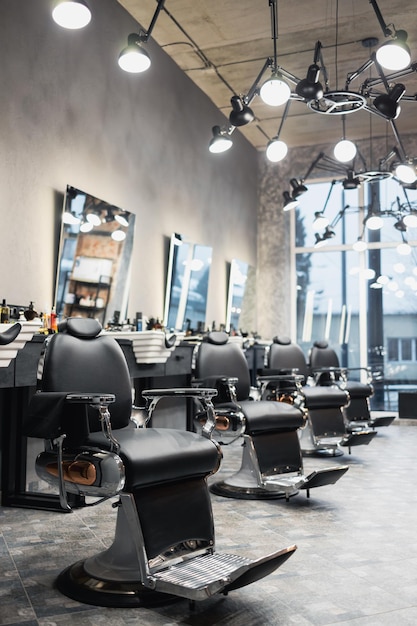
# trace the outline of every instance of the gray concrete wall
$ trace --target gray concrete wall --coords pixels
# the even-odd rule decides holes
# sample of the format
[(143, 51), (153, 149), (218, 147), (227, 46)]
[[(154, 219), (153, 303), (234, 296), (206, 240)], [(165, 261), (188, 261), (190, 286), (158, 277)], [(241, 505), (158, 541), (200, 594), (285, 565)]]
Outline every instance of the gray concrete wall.
[(209, 289), (208, 323), (225, 321), (226, 297), (226, 263), (235, 257), (256, 266), (257, 194), (257, 152), (235, 132), (233, 154), (213, 155), (207, 151), (212, 126), (225, 121), (218, 110), (151, 40), (148, 47), (153, 62), (149, 71), (142, 75), (129, 75), (118, 68), (117, 57), (127, 40), (127, 35), (138, 30), (138, 25), (115, 0), (91, 0), (93, 19), (87, 28), (76, 32), (62, 29), (51, 20), (51, 0), (3, 0), (0, 4), (0, 57), (2, 61), (0, 100), (0, 130), (2, 154), (0, 173), (0, 247), (2, 258), (0, 297), (19, 305), (33, 300), (40, 311), (52, 305), (56, 256), (56, 209), (61, 210), (62, 195), (69, 184), (136, 214), (129, 314), (139, 310), (148, 315), (163, 317), (166, 240), (175, 230), (198, 243), (213, 246), (213, 258)]

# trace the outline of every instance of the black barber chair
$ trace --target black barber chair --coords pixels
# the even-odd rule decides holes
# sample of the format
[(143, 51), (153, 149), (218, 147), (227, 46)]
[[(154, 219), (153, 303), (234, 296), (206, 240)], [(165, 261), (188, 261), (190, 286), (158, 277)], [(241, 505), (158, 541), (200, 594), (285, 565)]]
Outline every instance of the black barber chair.
[(331, 387), (326, 388), (307, 385), (308, 368), (304, 354), (300, 346), (292, 341), (287, 337), (275, 337), (269, 349), (267, 358), (268, 366), (273, 373), (295, 371), (301, 378), (301, 383), (297, 387), (303, 399), (303, 403), (308, 413), (308, 427), (301, 434), (301, 447), (304, 454), (316, 455), (339, 455), (343, 453), (338, 446), (347, 447), (350, 453), (353, 446), (369, 444), (377, 432), (364, 428), (348, 429), (344, 419), (343, 410), (350, 400), (348, 392), (343, 389)]
[[(24, 433), (28, 436), (45, 438), (45, 450), (37, 457), (36, 468), (38, 476), (59, 489), (62, 510), (70, 512), (72, 507), (87, 505), (86, 499), (99, 498), (88, 505), (119, 495), (112, 505), (118, 509), (114, 542), (108, 549), (68, 567), (57, 578), (57, 587), (62, 593), (78, 601), (99, 606), (123, 607), (154, 606), (182, 598), (200, 600), (244, 586), (265, 576), (281, 565), (297, 548), (292, 546), (255, 561), (234, 555), (215, 553), (214, 530), (210, 497), (207, 486), (207, 477), (218, 470), (221, 456), (218, 445), (208, 437), (189, 432), (171, 429), (135, 428), (131, 421), (131, 381), (123, 352), (114, 338), (101, 332), (101, 325), (94, 319), (70, 318), (60, 325), (59, 332), (48, 339), (41, 365), (43, 372), (39, 390), (32, 398), (29, 412), (24, 421)], [(213, 416), (211, 398), (215, 391), (211, 389), (148, 390), (147, 394), (153, 408), (160, 397), (176, 395), (199, 397), (208, 414), (206, 434), (210, 433)]]
[[(215, 435), (220, 444), (230, 443), (239, 437), (243, 436), (243, 454), (240, 468), (238, 472), (222, 481), (213, 483), (210, 488), (213, 493), (228, 497), (250, 499), (288, 498), (297, 494), (299, 489), (306, 490), (308, 496), (311, 488), (334, 483), (348, 470), (347, 466), (317, 470), (307, 476), (303, 475), (303, 466), (297, 430), (305, 425), (305, 414), (298, 406), (282, 402), (270, 402), (250, 399), (250, 375), (246, 358), (240, 346), (235, 343), (228, 341), (229, 337), (225, 332), (211, 332), (204, 339), (197, 351), (195, 375), (197, 384), (214, 386), (218, 391), (218, 395), (213, 399), (216, 417)], [(197, 422), (201, 417), (197, 414)]]
[[(379, 415), (371, 416), (370, 407), (370, 398), (373, 394), (372, 378), (370, 368), (350, 368), (340, 367), (339, 359), (334, 349), (330, 347), (327, 341), (316, 341), (311, 349), (309, 358), (311, 373), (316, 385), (327, 386), (336, 386), (347, 391), (350, 396), (350, 403), (343, 410), (350, 428), (355, 428), (359, 423), (373, 428), (391, 425), (396, 415)], [(367, 383), (349, 379), (350, 373), (366, 371)]]

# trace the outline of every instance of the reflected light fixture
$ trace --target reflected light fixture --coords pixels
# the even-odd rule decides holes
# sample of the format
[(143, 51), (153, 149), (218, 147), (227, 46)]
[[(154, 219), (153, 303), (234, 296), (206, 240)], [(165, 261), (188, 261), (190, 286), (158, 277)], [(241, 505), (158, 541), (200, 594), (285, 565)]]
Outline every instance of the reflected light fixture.
[(404, 224), (408, 227), (411, 228), (416, 228), (417, 226), (417, 213), (413, 212), (408, 215), (406, 215), (403, 219)]
[(371, 230), (378, 230), (382, 228), (383, 224), (383, 218), (379, 215), (374, 214), (370, 214), (366, 219), (366, 226)]
[(91, 12), (84, 0), (60, 0), (55, 6), (52, 12), (53, 20), (61, 27), (73, 30), (82, 28), (88, 25), (91, 20)]
[(219, 127), (221, 126), (214, 126), (212, 129), (213, 136), (210, 142), (209, 147), (209, 151), (216, 154), (224, 152), (228, 150), (233, 146), (233, 142), (227, 130)]
[(160, 12), (162, 10), (165, 0), (158, 0), (158, 3), (150, 25), (147, 31), (140, 30), (140, 33), (131, 33), (128, 37), (128, 45), (119, 53), (118, 63), (120, 68), (129, 73), (141, 73), (147, 70), (151, 64), (151, 60), (149, 54), (142, 45), (147, 43), (150, 37)]
[(62, 217), (62, 222), (67, 225), (75, 225), (80, 223), (81, 219), (75, 215), (74, 211), (69, 211), (65, 210)]
[(126, 233), (120, 229), (116, 229), (118, 230), (113, 231), (111, 235), (111, 238), (115, 241), (119, 242), (123, 241), (126, 237)]
[(97, 213), (93, 212), (87, 214), (86, 217), (87, 222), (88, 222), (94, 226), (97, 226), (101, 224), (101, 219), (99, 215)]
[(127, 214), (116, 214), (114, 217), (117, 222), (121, 225), (125, 227), (128, 227), (129, 225), (128, 219), (124, 216)]
[(288, 191), (284, 191), (283, 194), (284, 199), (284, 203), (283, 210), (285, 211), (289, 211), (292, 209), (297, 207), (299, 203), (298, 199), (292, 197)]
[(324, 217), (323, 212), (315, 212), (315, 218), (313, 222), (313, 227), (317, 230), (322, 230), (326, 228), (329, 224), (329, 220), (325, 215)]
[(322, 84), (319, 82), (320, 66), (318, 65), (319, 59), (322, 63), (321, 52), (322, 44), (318, 40), (315, 47), (315, 51), (313, 63), (308, 67), (306, 78), (299, 81), (295, 90), (298, 96), (299, 96), (307, 101), (316, 100), (320, 100), (323, 96), (323, 89)]
[(365, 251), (367, 248), (368, 247), (366, 242), (363, 239), (359, 238), (358, 239), (353, 245), (352, 248), (357, 252)]
[(94, 225), (90, 222), (86, 221), (81, 224), (80, 229), (81, 232), (84, 233), (90, 232), (94, 227)]
[(397, 83), (391, 88), (387, 94), (382, 94), (376, 97), (373, 103), (376, 109), (385, 117), (391, 120), (395, 119), (399, 116), (401, 109), (399, 102), (406, 90), (405, 86), (401, 83)]

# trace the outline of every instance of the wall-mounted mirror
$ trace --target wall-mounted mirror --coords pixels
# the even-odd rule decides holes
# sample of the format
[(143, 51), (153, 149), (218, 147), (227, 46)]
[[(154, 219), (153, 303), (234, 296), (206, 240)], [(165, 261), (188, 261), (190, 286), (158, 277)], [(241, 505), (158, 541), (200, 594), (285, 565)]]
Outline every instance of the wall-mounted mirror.
[(164, 317), (164, 326), (170, 329), (200, 332), (205, 329), (208, 285), (213, 248), (191, 242), (181, 235), (175, 233), (171, 237), (169, 251)]
[(135, 215), (118, 208), (71, 186), (67, 186), (63, 212), (55, 300), (56, 310), (59, 320), (71, 316), (95, 317), (104, 325), (110, 319), (116, 321), (123, 320), (126, 314), (129, 288), (130, 264), (133, 242)]
[(256, 269), (245, 262), (233, 259), (229, 266), (229, 274), (227, 304), (226, 319), (226, 330), (231, 333), (240, 332), (247, 334), (256, 333)]

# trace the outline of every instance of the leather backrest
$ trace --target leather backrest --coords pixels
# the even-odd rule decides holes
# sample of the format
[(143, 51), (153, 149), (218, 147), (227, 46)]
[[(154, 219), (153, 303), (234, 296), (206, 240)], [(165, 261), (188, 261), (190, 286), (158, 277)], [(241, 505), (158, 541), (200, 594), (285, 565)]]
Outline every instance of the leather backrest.
[[(109, 406), (111, 415), (112, 427), (116, 429), (128, 426), (131, 414), (132, 400), (130, 376), (127, 364), (122, 350), (116, 340), (108, 335), (97, 335), (94, 329), (94, 320), (79, 318), (75, 326), (81, 325), (80, 332), (74, 331), (73, 325), (59, 327), (61, 331), (49, 338), (45, 354), (42, 378), (40, 385), (41, 391), (97, 393), (115, 394), (117, 400)], [(97, 411), (89, 408), (89, 416), (90, 428), (92, 432), (100, 430), (101, 426), (97, 418)]]
[(327, 342), (323, 341), (316, 341), (311, 349), (310, 354), (310, 366), (312, 370), (319, 368), (332, 367), (339, 368), (339, 360), (337, 355), (334, 349), (329, 346)]
[(237, 400), (241, 401), (249, 398), (250, 388), (250, 377), (248, 364), (245, 355), (239, 345), (228, 342), (228, 334), (221, 332), (214, 332), (209, 334), (199, 347), (196, 359), (196, 376), (199, 380), (211, 377), (234, 377), (239, 380), (236, 386)]
[(299, 374), (307, 378), (308, 374), (308, 369), (305, 357), (302, 349), (298, 344), (294, 343), (287, 337), (275, 337), (270, 347), (268, 355), (268, 367), (275, 370), (280, 370), (297, 369)]

